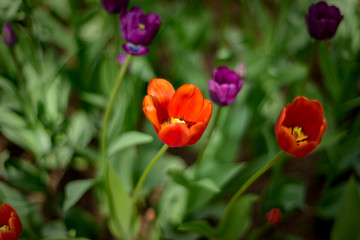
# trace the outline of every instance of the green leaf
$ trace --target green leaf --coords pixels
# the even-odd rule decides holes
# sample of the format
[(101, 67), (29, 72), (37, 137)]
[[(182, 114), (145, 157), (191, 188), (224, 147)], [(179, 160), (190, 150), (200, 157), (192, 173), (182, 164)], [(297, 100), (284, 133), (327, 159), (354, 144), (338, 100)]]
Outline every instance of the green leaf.
[(187, 222), (179, 226), (179, 230), (184, 231), (191, 232), (195, 232), (202, 236), (210, 238), (215, 235), (215, 230), (211, 225), (210, 227), (209, 223), (203, 220), (197, 220), (195, 221)]
[(230, 240), (237, 239), (242, 236), (251, 224), (251, 215), (252, 205), (259, 197), (253, 194), (252, 194), (248, 194), (239, 198), (234, 208), (231, 212), (226, 223), (222, 219), (218, 225), (217, 230), (217, 237), (224, 240)]
[(48, 176), (46, 172), (41, 170), (30, 163), (21, 159), (11, 159), (11, 161), (4, 161), (4, 177), (10, 182), (14, 185), (23, 190), (27, 192), (34, 192), (38, 191), (45, 192), (47, 191), (46, 181)]
[(340, 208), (331, 233), (331, 240), (351, 240), (360, 239), (360, 230), (359, 226), (360, 218), (360, 197), (357, 184), (354, 177), (351, 177), (347, 184), (345, 191), (342, 198)]
[(111, 143), (108, 150), (109, 156), (112, 156), (122, 150), (129, 147), (137, 145), (151, 142), (153, 139), (151, 135), (150, 135), (135, 131), (131, 131), (123, 134), (121, 136)]
[(67, 184), (65, 190), (65, 198), (63, 206), (63, 211), (68, 211), (83, 195), (84, 194), (94, 185), (95, 180), (93, 179), (87, 179), (83, 180), (79, 180), (73, 181)]
[(110, 224), (114, 226), (111, 229), (117, 228), (116, 229), (121, 231), (121, 234), (124, 239), (131, 239), (131, 235), (132, 231), (131, 229), (131, 225), (133, 210), (133, 204), (132, 199), (126, 191), (124, 187), (115, 170), (110, 165), (106, 180), (109, 193), (108, 192), (109, 207), (111, 216), (111, 220)]
[(81, 148), (86, 147), (91, 140), (93, 136), (94, 130), (95, 130), (89, 119), (90, 119), (90, 116), (86, 115), (86, 113), (82, 111), (79, 111), (74, 114), (71, 117), (69, 121), (69, 125), (67, 129), (67, 135), (72, 146), (76, 146), (77, 148)]

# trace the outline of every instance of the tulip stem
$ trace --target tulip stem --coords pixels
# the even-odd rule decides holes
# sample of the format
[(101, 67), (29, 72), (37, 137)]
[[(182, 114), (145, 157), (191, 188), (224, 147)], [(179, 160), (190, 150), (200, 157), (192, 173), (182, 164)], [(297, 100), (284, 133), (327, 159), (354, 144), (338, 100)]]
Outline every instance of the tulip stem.
[(155, 156), (150, 162), (146, 168), (143, 172), (136, 186), (134, 191), (133, 196), (134, 203), (136, 203), (138, 197), (142, 187), (148, 175), (152, 169), (161, 157), (167, 150), (168, 149), (168, 145), (164, 144), (163, 146), (158, 152)]
[[(132, 55), (128, 54), (125, 63), (123, 64), (115, 83), (114, 87), (110, 96), (110, 98), (104, 114), (103, 125), (101, 135), (101, 152), (102, 156), (103, 166), (102, 174), (106, 174), (106, 170), (108, 166), (107, 146), (108, 128), (111, 115), (114, 103), (119, 89), (131, 60), (132, 56)], [(99, 177), (103, 177), (102, 175)]]
[(225, 212), (222, 219), (221, 218), (220, 224), (226, 224), (230, 214), (233, 210), (239, 197), (246, 191), (248, 187), (264, 173), (269, 169), (283, 157), (285, 153), (285, 151), (281, 150), (276, 156), (261, 168), (250, 177), (239, 189), (233, 196), (230, 200), (226, 207)]
[(195, 177), (196, 179), (200, 170), (201, 164), (203, 157), (204, 154), (207, 147), (209, 143), (213, 133), (218, 123), (219, 117), (223, 108), (219, 106), (216, 113), (215, 119), (209, 134), (204, 145), (203, 146), (201, 151), (198, 156), (196, 162), (195, 173)]
[(312, 70), (315, 64), (316, 58), (317, 60), (317, 56), (319, 41), (316, 41), (314, 45), (313, 50), (311, 56), (308, 72), (306, 77), (305, 77), (300, 90), (300, 95), (304, 95), (305, 97), (305, 93), (306, 87), (307, 85), (310, 80)]
[(115, 46), (116, 54), (119, 54), (120, 50), (120, 49), (119, 45), (120, 46), (119, 29), (119, 18), (118, 14), (114, 14), (113, 17), (114, 36), (115, 42)]

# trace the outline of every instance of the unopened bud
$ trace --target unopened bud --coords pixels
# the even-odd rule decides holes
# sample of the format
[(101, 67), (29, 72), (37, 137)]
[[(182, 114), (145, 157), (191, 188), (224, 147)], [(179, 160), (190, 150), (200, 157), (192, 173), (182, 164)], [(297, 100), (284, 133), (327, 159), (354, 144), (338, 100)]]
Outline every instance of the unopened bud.
[(280, 222), (282, 217), (282, 213), (280, 209), (278, 208), (273, 208), (275, 209), (271, 209), (266, 215), (266, 219), (267, 223), (271, 224), (272, 225), (276, 225)]

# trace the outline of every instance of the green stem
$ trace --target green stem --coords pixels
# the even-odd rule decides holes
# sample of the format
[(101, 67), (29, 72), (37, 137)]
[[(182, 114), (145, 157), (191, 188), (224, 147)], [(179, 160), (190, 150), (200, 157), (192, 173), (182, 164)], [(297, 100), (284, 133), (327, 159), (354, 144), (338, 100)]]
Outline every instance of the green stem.
[(168, 147), (165, 143), (161, 149), (160, 149), (156, 155), (151, 161), (146, 168), (142, 174), (136, 186), (134, 191), (133, 196), (134, 203), (136, 203), (138, 196), (145, 181), (148, 175), (152, 169), (164, 153), (167, 151)]
[(111, 115), (114, 103), (119, 89), (129, 65), (132, 57), (132, 55), (128, 54), (125, 63), (123, 64), (115, 83), (115, 85), (112, 92), (110, 96), (109, 102), (106, 108), (103, 121), (103, 126), (101, 134), (101, 149), (103, 164), (103, 172), (102, 174), (106, 173), (106, 170), (108, 167), (107, 147), (108, 128)]
[(317, 58), (318, 47), (319, 41), (316, 41), (314, 45), (313, 50), (311, 55), (311, 59), (309, 61), (309, 66), (308, 73), (303, 82), (300, 90), (300, 94), (298, 95), (305, 95), (306, 85), (309, 83), (311, 75), (312, 70), (315, 64), (315, 62)]
[(223, 108), (222, 107), (218, 107), (216, 114), (215, 119), (209, 134), (207, 137), (207, 139), (202, 149), (197, 158), (196, 163), (195, 177), (197, 177), (201, 166), (201, 162), (203, 158), (203, 156), (207, 147), (209, 143), (215, 128), (216, 128), (219, 118), (221, 112)]
[(233, 196), (230, 200), (226, 207), (225, 212), (221, 221), (221, 223), (226, 224), (226, 222), (230, 214), (233, 210), (238, 199), (247, 189), (250, 185), (277, 162), (282, 158), (285, 153), (282, 149), (275, 157), (261, 168), (246, 181), (241, 187)]

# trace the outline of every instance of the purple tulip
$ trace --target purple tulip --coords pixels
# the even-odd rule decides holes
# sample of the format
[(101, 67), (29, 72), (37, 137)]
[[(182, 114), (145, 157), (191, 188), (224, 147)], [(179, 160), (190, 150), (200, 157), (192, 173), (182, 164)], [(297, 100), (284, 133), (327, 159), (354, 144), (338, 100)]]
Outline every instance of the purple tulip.
[(134, 55), (146, 55), (150, 52), (146, 47), (151, 44), (156, 35), (159, 30), (161, 23), (161, 21), (157, 14), (151, 13), (144, 16), (142, 9), (137, 7), (133, 7), (129, 12), (120, 15), (121, 33), (124, 39), (127, 43), (123, 45), (123, 49), (128, 53)]
[(124, 10), (126, 10), (129, 0), (102, 0), (102, 4), (105, 10), (110, 14), (115, 14), (119, 13)]
[(10, 23), (6, 22), (3, 27), (2, 32), (2, 37), (4, 42), (7, 46), (12, 47), (16, 44), (18, 40), (12, 27)]
[(339, 9), (334, 6), (329, 6), (325, 1), (320, 1), (319, 3), (313, 4), (309, 7), (309, 11), (306, 18), (308, 29), (310, 36), (318, 40), (330, 39), (334, 36), (339, 25), (343, 17), (340, 13)]
[(231, 104), (234, 102), (237, 95), (243, 85), (244, 80), (240, 78), (238, 74), (234, 71), (229, 70), (226, 66), (221, 66), (214, 70), (212, 79), (208, 81), (208, 87), (210, 95), (212, 101), (221, 106), (226, 106)]

